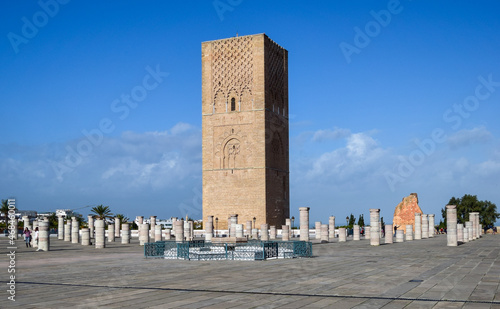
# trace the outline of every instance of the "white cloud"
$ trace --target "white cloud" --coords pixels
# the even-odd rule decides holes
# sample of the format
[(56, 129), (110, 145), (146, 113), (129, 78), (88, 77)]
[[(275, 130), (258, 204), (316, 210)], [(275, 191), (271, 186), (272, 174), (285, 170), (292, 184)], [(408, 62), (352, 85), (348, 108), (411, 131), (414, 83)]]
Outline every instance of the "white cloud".
[(350, 135), (350, 130), (346, 129), (338, 128), (335, 127), (333, 130), (329, 129), (316, 131), (313, 135), (312, 140), (316, 142), (320, 141), (335, 140), (341, 139), (346, 137)]
[(496, 175), (500, 174), (500, 161), (498, 160), (487, 160), (477, 165), (475, 169), (473, 171), (479, 175), (484, 177), (487, 176)]
[(472, 144), (479, 144), (489, 142), (492, 138), (492, 134), (483, 126), (467, 130), (468, 129), (461, 130), (452, 135), (447, 138), (447, 143), (451, 148), (455, 149), (460, 147), (464, 147), (468, 146)]
[(324, 153), (315, 160), (307, 171), (306, 175), (308, 179), (323, 177), (332, 178), (337, 180), (344, 179), (344, 180), (350, 176), (371, 172), (376, 169), (380, 168), (380, 164), (379, 160), (383, 159), (384, 155), (387, 151), (379, 146), (377, 142), (370, 136), (365, 133), (355, 133), (347, 137), (345, 147), (337, 149), (333, 151)]
[[(67, 166), (65, 161), (69, 153), (65, 150), (68, 146), (75, 149), (84, 138), (61, 144), (34, 146), (21, 146), (3, 147), (0, 151), (0, 185), (6, 194), (14, 194), (27, 203), (36, 205), (38, 201), (54, 200), (52, 207), (72, 208), (71, 204), (77, 206), (92, 204), (110, 203), (123, 209), (128, 207), (132, 209), (135, 205), (148, 202), (139, 211), (144, 211), (151, 208), (157, 209), (159, 204), (167, 205), (171, 212), (175, 212), (179, 204), (184, 200), (191, 200), (193, 196), (193, 189), (201, 186), (201, 130), (189, 124), (179, 123), (170, 129), (162, 132), (124, 132), (120, 137), (104, 137), (102, 143), (94, 146), (89, 154), (82, 157), (81, 162), (75, 166)], [(63, 164), (68, 168), (59, 178), (53, 168), (54, 164)]]

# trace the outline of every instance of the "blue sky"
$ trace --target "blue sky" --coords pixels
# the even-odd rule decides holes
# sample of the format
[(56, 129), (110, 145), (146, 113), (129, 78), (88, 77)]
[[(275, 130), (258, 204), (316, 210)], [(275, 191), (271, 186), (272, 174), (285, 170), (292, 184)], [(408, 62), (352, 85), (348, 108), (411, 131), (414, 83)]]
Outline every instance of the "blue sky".
[[(500, 57), (500, 32), (499, 5), (497, 1), (468, 2), (464, 1), (228, 1), (42, 1), (3, 1), (0, 22), (3, 38), (0, 42), (0, 90), (2, 94), (0, 132), (0, 192), (2, 198), (16, 197), (19, 209), (53, 211), (57, 208), (76, 209), (89, 205), (108, 204), (114, 212), (129, 216), (144, 215), (201, 217), (201, 42), (241, 35), (265, 33), (289, 51), (290, 167), (291, 187), (291, 214), (298, 217), (298, 207), (311, 206), (311, 221), (326, 221), (331, 214), (341, 219), (350, 214), (369, 216), (369, 208), (380, 208), (386, 223), (391, 221), (395, 207), (404, 196), (417, 191), (422, 211), (441, 217), (440, 211), (451, 197), (472, 194), (500, 205)], [(77, 210), (86, 216), (89, 208)]]

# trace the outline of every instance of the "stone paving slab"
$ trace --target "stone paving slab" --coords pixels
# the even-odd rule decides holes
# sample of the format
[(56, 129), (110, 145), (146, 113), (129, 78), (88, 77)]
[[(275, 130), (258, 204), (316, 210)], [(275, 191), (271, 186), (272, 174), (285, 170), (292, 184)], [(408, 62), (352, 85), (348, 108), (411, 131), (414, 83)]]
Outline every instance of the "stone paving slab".
[[(2, 288), (3, 297), (0, 308), (238, 308), (500, 308), (500, 235), (490, 235), (457, 247), (447, 247), (445, 234), (433, 238), (371, 247), (368, 240), (321, 244), (316, 241), (313, 246), (314, 257), (309, 259), (282, 259), (263, 261), (186, 261), (143, 258), (143, 249), (134, 238), (131, 244), (109, 243), (105, 249), (96, 249), (92, 246), (83, 246), (51, 238), (51, 252), (36, 252), (31, 248), (25, 248), (22, 240), (18, 240), (16, 254), (16, 302), (7, 301), (7, 291)], [(0, 281), (5, 286), (8, 281), (7, 238), (0, 238), (1, 272)]]

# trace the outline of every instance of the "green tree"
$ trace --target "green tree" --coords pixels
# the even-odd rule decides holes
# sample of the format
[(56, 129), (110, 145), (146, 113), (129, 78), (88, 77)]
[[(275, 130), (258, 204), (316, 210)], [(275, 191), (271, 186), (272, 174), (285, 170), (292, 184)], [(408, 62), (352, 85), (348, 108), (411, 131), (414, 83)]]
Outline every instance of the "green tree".
[(120, 222), (123, 223), (127, 223), (131, 220), (129, 218), (122, 214), (116, 214), (115, 217), (120, 219)]
[[(500, 218), (500, 213), (497, 212), (497, 209), (495, 204), (487, 200), (483, 201), (478, 200), (476, 195), (465, 194), (462, 198), (453, 197), (449, 200), (448, 205), (457, 205), (457, 221), (462, 224), (469, 220), (469, 212), (479, 212), (480, 219), (480, 223), (484, 227), (488, 227), (493, 226), (496, 220)], [(446, 206), (441, 210), (444, 220), (443, 225), (446, 226)]]
[[(70, 210), (66, 212), (66, 220), (72, 220), (72, 217), (74, 217), (77, 219), (80, 228), (84, 227), (84, 222), (83, 215), (79, 213), (72, 210)], [(49, 220), (50, 222), (50, 219)]]
[(359, 217), (358, 221), (358, 225), (361, 227), (365, 226), (363, 214), (362, 213)]
[(112, 218), (113, 216), (113, 215), (110, 210), (110, 207), (108, 206), (103, 206), (102, 204), (92, 208), (91, 211), (95, 215), (97, 219), (101, 219), (104, 220), (108, 218)]
[(55, 228), (59, 227), (58, 226), (58, 219), (55, 213), (51, 213), (48, 218), (49, 220), (49, 227), (50, 229)]
[[(0, 211), (4, 216), (6, 223), (8, 220), (8, 215), (9, 209), (8, 200), (2, 200), (1, 202), (1, 206)], [(14, 208), (15, 211), (18, 208)]]
[(348, 228), (354, 228), (352, 227), (356, 224), (356, 220), (353, 214), (351, 212), (348, 225)]

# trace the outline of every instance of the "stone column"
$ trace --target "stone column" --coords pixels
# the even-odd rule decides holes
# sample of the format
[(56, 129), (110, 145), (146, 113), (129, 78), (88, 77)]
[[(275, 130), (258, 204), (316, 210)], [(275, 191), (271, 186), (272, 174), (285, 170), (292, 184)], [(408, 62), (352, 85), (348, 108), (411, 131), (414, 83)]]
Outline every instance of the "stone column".
[(321, 234), (320, 236), (321, 230), (321, 222), (315, 222), (315, 239), (320, 240), (321, 238)]
[(59, 215), (58, 218), (58, 239), (60, 240), (64, 240), (64, 217), (61, 215)]
[(238, 224), (238, 214), (231, 214), (230, 217), (230, 224)]
[(300, 216), (300, 241), (309, 241), (309, 212), (310, 208), (308, 207), (301, 207), (299, 208)]
[(475, 224), (475, 213), (471, 212), (469, 214), (469, 221), (471, 222), (472, 234), (472, 240), (475, 240), (477, 238)]
[(290, 218), (286, 218), (285, 221), (285, 225), (289, 225), (287, 226), (291, 227), (291, 219)]
[(469, 235), (467, 226), (464, 226), (463, 231), (463, 241), (464, 243), (468, 243), (469, 241)]
[(169, 228), (165, 229), (165, 240), (171, 240), (171, 229), (167, 229)]
[(142, 246), (146, 243), (149, 243), (150, 239), (149, 238), (149, 224), (146, 223), (145, 225), (144, 223), (140, 226), (139, 235), (139, 241), (141, 246)]
[(406, 241), (412, 241), (413, 239), (413, 225), (406, 225)]
[(94, 223), (95, 229), (95, 248), (98, 249), (105, 248), (105, 225), (104, 220), (100, 219), (96, 219)]
[(232, 237), (236, 237), (236, 224), (238, 224), (238, 215), (236, 214), (231, 214), (229, 218), (228, 217), (228, 222), (229, 236)]
[(404, 242), (404, 231), (402, 229), (398, 229), (396, 232), (396, 242), (399, 243)]
[(460, 242), (464, 242), (464, 233), (463, 233), (464, 231), (463, 224), (457, 224), (457, 241)]
[(121, 218), (115, 217), (114, 222), (115, 220), (115, 238), (119, 238), (120, 237), (121, 223), (120, 219)]
[(72, 232), (71, 227), (71, 221), (69, 220), (67, 220), (65, 225), (64, 226), (64, 241), (71, 241), (71, 236)]
[(472, 221), (473, 231), (473, 239), (478, 239), (479, 237), (479, 213), (477, 212), (471, 212), (469, 215), (469, 216), (472, 215), (472, 220), (469, 221)]
[(71, 242), (75, 244), (79, 244), (80, 243), (79, 238), (79, 222), (76, 217), (72, 217), (71, 228)]
[(276, 226), (270, 226), (270, 230), (269, 237), (270, 240), (275, 240), (276, 238)]
[(415, 213), (415, 223), (414, 221), (415, 229), (415, 234), (414, 239), (417, 240), (421, 240), (422, 238), (422, 222), (421, 213)]
[(258, 239), (259, 237), (258, 233), (258, 229), (254, 228), (253, 230), (252, 228), (252, 239)]
[(236, 224), (234, 223), (230, 223), (231, 221), (229, 217), (228, 223), (229, 223), (228, 227), (229, 237), (237, 237), (235, 236), (236, 232)]
[(153, 239), (155, 238), (155, 234), (156, 228), (155, 230), (156, 222), (156, 216), (151, 216), (150, 219), (150, 238)]
[(364, 227), (365, 231), (365, 239), (366, 239), (370, 240), (371, 238), (370, 226), (366, 226)]
[(329, 241), (329, 233), (328, 229), (329, 225), (325, 224), (322, 224), (321, 226), (320, 237), (321, 235), (320, 241), (321, 239), (321, 243), (328, 243)]
[(81, 238), (81, 245), (85, 246), (89, 246), (90, 244), (90, 233), (88, 228), (82, 228), (81, 233), (82, 233)]
[(393, 242), (393, 225), (391, 224), (386, 224), (385, 227), (385, 244), (392, 244)]
[(422, 239), (427, 239), (429, 234), (429, 228), (428, 219), (428, 215), (426, 214), (422, 214)]
[(109, 224), (108, 227), (108, 232), (107, 234), (108, 242), (114, 242), (115, 240), (115, 231), (114, 224)]
[(32, 231), (32, 229), (30, 225), (30, 221), (28, 216), (22, 216), (22, 217), (24, 228), (28, 228), (28, 230)]
[(335, 238), (335, 216), (330, 216), (329, 219), (329, 239), (332, 239), (332, 242)]
[(282, 240), (284, 241), (288, 241), (290, 240), (290, 236), (289, 232), (290, 228), (288, 225), (283, 225), (282, 228)]
[(380, 228), (379, 224), (380, 218), (380, 209), (370, 209), (370, 245), (375, 246), (381, 245), (380, 244), (380, 234), (379, 230)]
[(433, 214), (429, 214), (428, 217), (429, 232), (428, 234), (429, 238), (433, 238), (435, 234), (435, 215)]
[(189, 232), (190, 232), (189, 236), (189, 240), (192, 241), (194, 238), (194, 222), (192, 221), (188, 221), (189, 223)]
[(94, 237), (94, 217), (92, 215), (88, 215), (88, 225), (90, 237), (92, 240)]
[(346, 242), (347, 237), (346, 234), (346, 228), (339, 228), (339, 242)]
[(483, 229), (482, 224), (479, 224), (479, 236), (482, 237), (483, 233)]
[(136, 219), (137, 220), (138, 232), (139, 238), (140, 236), (140, 231), (141, 227), (144, 222), (144, 216), (137, 216)]
[(468, 234), (468, 241), (472, 241), (473, 239), (473, 223), (471, 221), (467, 221), (465, 226), (467, 230)]
[(39, 247), (38, 246), (37, 242), (34, 239), (34, 231), (35, 231), (38, 226), (39, 228), (39, 222), (36, 218), (33, 222), (33, 237), (32, 246), (35, 248)]
[(261, 231), (260, 229), (261, 236), (261, 240), (264, 241), (268, 241), (269, 239), (268, 228), (268, 224), (261, 224)]
[(446, 207), (447, 233), (447, 246), (456, 246), (458, 245), (457, 240), (457, 214), (456, 205), (447, 205)]
[(250, 220), (246, 222), (246, 224), (245, 235), (249, 238), (250, 238), (252, 231), (252, 221)]
[[(235, 227), (235, 232), (236, 238), (243, 238), (244, 236), (244, 225), (242, 224), (236, 224)], [(274, 225), (274, 240), (276, 237), (276, 229)]]
[(124, 223), (122, 224), (122, 228), (121, 243), (124, 244), (130, 244), (130, 239), (131, 237), (129, 224), (128, 223)]
[(360, 240), (360, 229), (359, 225), (354, 225), (353, 228), (353, 240)]
[(49, 222), (44, 220), (45, 221), (39, 222), (39, 236), (38, 234), (39, 240), (38, 247), (37, 251), (49, 251), (50, 249), (49, 227)]
[[(212, 241), (213, 233), (213, 216), (207, 216), (207, 218), (205, 230), (205, 241), (210, 242)], [(250, 222), (251, 224), (251, 221)]]
[(184, 222), (185, 221), (182, 220), (174, 222), (174, 228), (175, 238), (176, 242), (183, 242), (184, 240)]
[(478, 240), (481, 236), (481, 226), (480, 222), (479, 213), (476, 213), (476, 218), (477, 234), (477, 235)]
[(154, 238), (155, 242), (160, 241), (162, 241), (162, 226), (160, 225), (155, 225), (155, 236)]
[(183, 233), (184, 231), (184, 236), (185, 240), (190, 241), (192, 240), (191, 236), (191, 232), (190, 228), (191, 228), (190, 222), (192, 221), (182, 221), (184, 222), (183, 226), (184, 228)]

